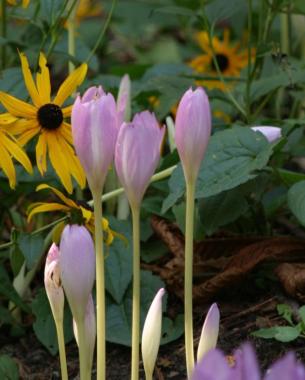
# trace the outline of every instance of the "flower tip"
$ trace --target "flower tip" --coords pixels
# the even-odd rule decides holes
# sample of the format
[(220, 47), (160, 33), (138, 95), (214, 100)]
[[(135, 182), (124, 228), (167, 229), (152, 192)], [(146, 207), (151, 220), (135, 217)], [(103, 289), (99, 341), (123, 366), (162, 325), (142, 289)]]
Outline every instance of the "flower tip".
[(253, 131), (262, 133), (269, 142), (271, 143), (281, 138), (282, 136), (282, 132), (281, 128), (273, 126), (253, 126), (255, 127), (251, 127), (251, 128)]

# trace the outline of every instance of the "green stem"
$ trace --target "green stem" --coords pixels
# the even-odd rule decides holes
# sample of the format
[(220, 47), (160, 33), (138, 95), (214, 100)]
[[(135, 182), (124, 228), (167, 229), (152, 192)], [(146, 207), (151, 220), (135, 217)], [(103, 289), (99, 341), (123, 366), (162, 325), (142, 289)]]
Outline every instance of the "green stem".
[[(68, 24), (68, 52), (71, 57), (75, 57), (75, 21), (78, 4), (76, 3), (77, 4), (73, 7), (67, 22)], [(75, 68), (75, 66), (73, 62), (69, 60), (69, 73), (71, 73)]]
[(85, 62), (88, 63), (90, 62), (101, 42), (103, 38), (111, 20), (113, 12), (115, 8), (116, 2), (116, 0), (112, 0), (112, 5), (109, 13), (108, 14), (107, 18), (103, 27), (101, 30), (97, 40), (93, 48), (90, 52)]
[(95, 239), (96, 261), (96, 299), (97, 321), (97, 379), (102, 380), (106, 379), (106, 346), (105, 339), (106, 341), (105, 330), (105, 289), (104, 266), (103, 239), (103, 233), (101, 219), (102, 221), (102, 211), (101, 194), (97, 191), (92, 191), (94, 208), (95, 228)]
[(132, 211), (133, 231), (133, 285), (132, 318), (132, 347), (131, 370), (131, 380), (138, 380), (139, 376), (139, 355), (140, 333), (140, 208), (137, 206), (131, 206)]
[(252, 0), (248, 0), (248, 47), (247, 52), (248, 58), (247, 56), (248, 61), (247, 70), (246, 94), (246, 106), (247, 120), (249, 123), (251, 112), (251, 61), (252, 56), (251, 51), (251, 47), (252, 27)]
[(66, 359), (65, 343), (64, 336), (63, 325), (63, 321), (55, 321), (58, 343), (60, 359), (61, 373), (61, 379), (64, 380), (68, 380), (67, 364)]
[(77, 324), (78, 344), (79, 355), (80, 375), (80, 380), (89, 380), (88, 373), (87, 356), (88, 358), (87, 352), (86, 341), (85, 320), (84, 318), (82, 322), (78, 321)]
[(185, 338), (186, 360), (188, 378), (190, 378), (194, 367), (194, 356), (193, 333), (192, 297), (193, 266), (193, 238), (194, 216), (194, 211), (195, 181), (186, 183), (186, 218), (185, 241), (185, 266), (184, 289), (185, 324)]
[[(7, 27), (6, 22), (7, 24), (6, 11), (6, 0), (1, 0), (1, 37), (6, 38)], [(6, 65), (6, 45), (4, 42), (1, 46), (1, 69), (4, 70)]]

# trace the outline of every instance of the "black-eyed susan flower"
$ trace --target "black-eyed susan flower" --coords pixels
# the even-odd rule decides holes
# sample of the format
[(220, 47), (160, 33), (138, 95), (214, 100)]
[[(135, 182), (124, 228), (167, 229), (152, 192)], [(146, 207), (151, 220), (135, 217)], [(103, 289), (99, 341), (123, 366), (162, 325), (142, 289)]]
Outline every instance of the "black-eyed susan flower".
[[(228, 29), (224, 29), (223, 38), (222, 42), (216, 35), (212, 39), (212, 45), (215, 53), (215, 57), (219, 68), (224, 78), (225, 77), (239, 77), (242, 69), (248, 65), (248, 51), (241, 49), (240, 43), (230, 44), (230, 34)], [(189, 64), (197, 73), (215, 76), (215, 80), (210, 80), (198, 81), (197, 85), (203, 85), (209, 89), (217, 88), (224, 91), (226, 85), (219, 80), (213, 57), (213, 51), (210, 42), (208, 33), (204, 31), (198, 33), (196, 36), (197, 41), (204, 53), (204, 54), (198, 56), (189, 62)]]
[(40, 71), (36, 75), (36, 83), (34, 82), (26, 56), (21, 53), (20, 56), (23, 75), (25, 84), (31, 98), (33, 104), (27, 103), (16, 98), (6, 93), (0, 91), (0, 101), (10, 114), (19, 119), (7, 127), (9, 132), (17, 136), (19, 142), (23, 145), (30, 141), (34, 136), (38, 135), (38, 140), (36, 146), (36, 161), (38, 169), (43, 176), (47, 169), (47, 153), (54, 169), (67, 191), (71, 194), (73, 189), (71, 177), (74, 177), (81, 187), (85, 187), (85, 175), (78, 159), (75, 154), (73, 147), (71, 131), (71, 127), (67, 120), (71, 113), (72, 106), (62, 107), (66, 100), (84, 80), (87, 70), (87, 65), (83, 64), (70, 74), (61, 85), (55, 97), (51, 101), (51, 90), (50, 75), (45, 56), (40, 53), (39, 62)]
[[(25, 8), (29, 5), (30, 1), (31, 0), (22, 0), (21, 3), (23, 8)], [(19, 5), (17, 1), (15, 0), (6, 0), (8, 4), (15, 6), (15, 5)]]
[(7, 113), (0, 115), (0, 122), (2, 125), (0, 125), (0, 170), (2, 169), (6, 176), (8, 177), (10, 186), (11, 188), (15, 188), (16, 182), (16, 173), (13, 162), (14, 157), (30, 174), (32, 171), (32, 166), (30, 161), (26, 154), (23, 150), (20, 145), (13, 136), (9, 134), (3, 125), (7, 125), (14, 122), (15, 118)]
[[(29, 207), (28, 212), (28, 221), (30, 221), (34, 215), (41, 213), (48, 212), (59, 211), (63, 212), (68, 215), (71, 223), (78, 224), (84, 224), (89, 231), (93, 234), (94, 232), (94, 223), (95, 223), (93, 210), (90, 207), (85, 201), (75, 201), (67, 197), (61, 192), (57, 189), (46, 184), (42, 184), (37, 187), (37, 191), (48, 189), (52, 191), (60, 200), (63, 203), (55, 202), (38, 202), (34, 203)], [(110, 229), (108, 220), (102, 217), (101, 224), (102, 222), (102, 227), (105, 233), (105, 241), (107, 245), (110, 245), (116, 235), (118, 236), (120, 235)]]

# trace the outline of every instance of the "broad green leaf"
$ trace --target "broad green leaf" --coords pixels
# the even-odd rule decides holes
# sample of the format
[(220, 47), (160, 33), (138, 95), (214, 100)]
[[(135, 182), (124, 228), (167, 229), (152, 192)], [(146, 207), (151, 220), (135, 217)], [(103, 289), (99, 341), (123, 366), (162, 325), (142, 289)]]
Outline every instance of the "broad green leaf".
[(256, 331), (251, 334), (252, 335), (256, 337), (257, 337), (265, 339), (270, 339), (274, 338), (277, 332), (276, 327), (273, 327), (269, 328), (263, 328)]
[[(124, 345), (130, 346), (131, 342), (131, 337), (132, 291), (132, 286), (129, 286), (124, 298), (121, 303), (112, 303), (109, 299), (106, 308), (106, 337), (107, 341)], [(150, 305), (157, 291), (165, 285), (163, 283), (158, 276), (153, 276), (150, 272), (142, 271), (141, 276), (141, 326), (143, 326), (146, 315)]]
[(18, 237), (17, 243), (21, 251), (24, 256), (26, 261), (27, 267), (30, 270), (36, 265), (43, 254), (44, 252), (44, 240), (41, 235), (34, 235), (27, 233), (20, 233)]
[(15, 360), (14, 360), (7, 355), (1, 355), (0, 358), (0, 378), (4, 380), (17, 380), (19, 379), (19, 375), (18, 366)]
[[(37, 338), (48, 350), (52, 355), (56, 355), (58, 351), (58, 346), (56, 329), (52, 313), (47, 296), (45, 290), (41, 288), (32, 302), (32, 310), (36, 318), (36, 319), (33, 325), (33, 328)], [(64, 319), (64, 326), (65, 342), (67, 343), (72, 340), (73, 336), (72, 325), (72, 321), (71, 314), (67, 308), (65, 308)]]
[(110, 222), (111, 228), (123, 235), (126, 241), (116, 237), (110, 247), (105, 247), (106, 253), (107, 251), (105, 263), (105, 281), (107, 290), (118, 304), (121, 302), (128, 286), (130, 284), (132, 276), (132, 250), (131, 227), (130, 223), (126, 221), (118, 221), (111, 217)]
[(305, 226), (305, 181), (300, 181), (292, 186), (289, 190), (288, 193), (288, 205), (290, 209), (294, 215), (303, 226)]
[(276, 328), (276, 332), (274, 338), (279, 341), (282, 342), (289, 342), (294, 340), (298, 338), (300, 334), (300, 332), (298, 328), (297, 327), (285, 326), (277, 326)]
[[(269, 144), (262, 134), (253, 131), (247, 127), (234, 127), (234, 128), (215, 133), (210, 140), (204, 160), (200, 170), (196, 188), (196, 198), (205, 198), (216, 195), (224, 191), (229, 190), (256, 177), (259, 173), (267, 164), (273, 152), (274, 144)], [(162, 212), (166, 211), (185, 193), (185, 183), (181, 165), (177, 166), (169, 181), (170, 194), (163, 202)]]
[(184, 316), (180, 314), (179, 314), (174, 321), (166, 317), (162, 319), (162, 330), (161, 341), (161, 345), (166, 344), (179, 338), (184, 332)]
[(299, 308), (298, 313), (301, 318), (302, 321), (305, 326), (305, 305), (303, 305), (303, 306)]
[(292, 311), (293, 313), (291, 306), (290, 306), (286, 304), (278, 304), (277, 306), (277, 310), (278, 314), (284, 318), (287, 321), (291, 324), (293, 324), (292, 319)]

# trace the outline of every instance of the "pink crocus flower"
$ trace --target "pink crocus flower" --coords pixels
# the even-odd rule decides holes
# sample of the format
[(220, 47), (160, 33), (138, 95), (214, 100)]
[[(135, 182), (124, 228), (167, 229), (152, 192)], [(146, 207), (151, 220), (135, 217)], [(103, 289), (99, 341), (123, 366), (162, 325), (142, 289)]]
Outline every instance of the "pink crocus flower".
[(74, 225), (67, 225), (63, 230), (60, 243), (60, 264), (62, 284), (71, 309), (73, 317), (77, 323), (84, 321), (89, 297), (91, 294), (95, 278), (95, 257), (93, 240), (89, 232), (84, 226)]
[(120, 129), (117, 141), (115, 153), (115, 165), (118, 177), (125, 190), (128, 199), (131, 206), (138, 207), (142, 200), (149, 183), (151, 177), (156, 169), (159, 161), (161, 145), (165, 130), (165, 127), (160, 128), (158, 123), (154, 114), (147, 111), (145, 111), (135, 115), (131, 123), (123, 123)]
[(252, 130), (257, 132), (257, 131), (263, 134), (267, 140), (271, 143), (277, 140), (282, 137), (281, 130), (281, 128), (272, 126), (255, 126), (250, 128), (252, 129)]
[(213, 303), (210, 308), (206, 316), (203, 326), (199, 342), (197, 353), (197, 361), (200, 361), (207, 352), (216, 347), (217, 342), (219, 333), (219, 329), (220, 315), (219, 309), (216, 303)]
[(114, 98), (111, 93), (106, 94), (101, 87), (92, 87), (88, 89), (82, 97), (78, 96), (73, 106), (71, 117), (73, 141), (76, 152), (85, 171), (91, 191), (97, 191), (101, 192), (104, 184), (109, 167), (113, 159), (118, 130), (118, 115), (116, 103)]
[(57, 245), (53, 243), (50, 248), (46, 260), (44, 274), (44, 283), (47, 295), (51, 308), (53, 316), (55, 321), (60, 323), (63, 321), (64, 303), (64, 292), (61, 283), (61, 277), (59, 263), (59, 249)]
[(183, 168), (185, 177), (187, 182), (194, 182), (197, 178), (200, 167), (202, 161), (207, 147), (211, 132), (211, 112), (208, 98), (203, 88), (199, 87), (195, 90), (189, 89), (184, 94), (179, 103), (175, 122), (175, 139), (177, 148)]

